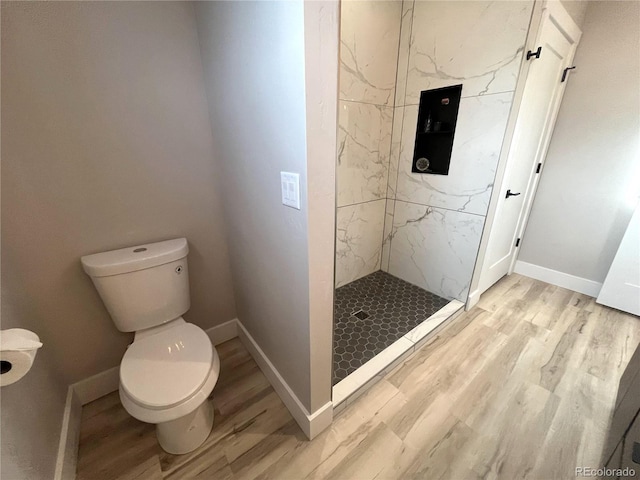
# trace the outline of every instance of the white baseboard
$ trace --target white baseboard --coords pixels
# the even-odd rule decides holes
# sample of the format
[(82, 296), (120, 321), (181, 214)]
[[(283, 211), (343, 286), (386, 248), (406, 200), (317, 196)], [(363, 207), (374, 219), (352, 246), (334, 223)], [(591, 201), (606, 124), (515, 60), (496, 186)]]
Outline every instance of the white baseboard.
[(333, 402), (329, 401), (324, 405), (312, 414), (307, 416), (309, 424), (309, 434), (306, 436), (311, 440), (331, 425), (333, 421)]
[(224, 323), (205, 330), (211, 341), (214, 346), (218, 345), (234, 338), (238, 336), (238, 320), (235, 318)]
[(118, 390), (119, 386), (119, 367), (117, 366), (75, 383), (69, 387), (73, 389), (79, 400), (81, 405), (85, 405), (95, 400)]
[(568, 274), (525, 262), (521, 261), (517, 261), (513, 272), (538, 280), (593, 297), (597, 297), (602, 287), (602, 283), (597, 282)]
[(307, 437), (312, 439), (331, 424), (333, 417), (333, 406), (332, 402), (328, 402), (314, 413), (310, 414), (253, 338), (239, 320), (238, 323), (238, 335), (240, 339), (267, 378), (274, 389)]
[(82, 405), (74, 388), (70, 386), (67, 394), (57, 457), (54, 480), (73, 480), (76, 476), (76, 471), (82, 409)]
[[(56, 464), (55, 480), (70, 480), (75, 478), (82, 406), (118, 390), (119, 386), (119, 365), (75, 383), (69, 386), (66, 402)], [(238, 336), (237, 319), (233, 319), (224, 323), (205, 330), (213, 345), (218, 345)]]

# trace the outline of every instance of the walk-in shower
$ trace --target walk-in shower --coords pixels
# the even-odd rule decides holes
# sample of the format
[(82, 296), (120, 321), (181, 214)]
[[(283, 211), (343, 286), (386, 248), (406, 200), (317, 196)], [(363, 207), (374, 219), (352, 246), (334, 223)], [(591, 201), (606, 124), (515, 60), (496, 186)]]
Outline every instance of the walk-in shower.
[(337, 216), (334, 337), (334, 406), (382, 371), (393, 360), (412, 350), (432, 330), (446, 323), (446, 319), (462, 307), (467, 298), (515, 88), (532, 7), (532, 2), (345, 1), (341, 5), (339, 104), (339, 141), (337, 159)]

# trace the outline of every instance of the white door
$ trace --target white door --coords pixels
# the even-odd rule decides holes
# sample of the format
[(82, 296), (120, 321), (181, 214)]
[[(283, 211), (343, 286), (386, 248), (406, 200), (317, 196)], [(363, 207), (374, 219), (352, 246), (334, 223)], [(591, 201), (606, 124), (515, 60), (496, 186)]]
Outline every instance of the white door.
[(581, 32), (558, 1), (545, 4), (537, 37), (536, 46), (541, 47), (539, 58), (533, 57), (528, 61), (532, 62), (526, 79), (521, 103), (508, 156), (504, 176), (500, 187), (495, 214), (489, 226), (489, 239), (482, 269), (479, 286), (480, 294), (505, 275), (512, 272), (519, 243), (518, 239), (524, 228), (539, 175), (553, 129), (566, 82), (562, 82), (563, 72), (571, 64)]
[(640, 206), (639, 204), (630, 222), (596, 301), (602, 304), (636, 315), (640, 315)]

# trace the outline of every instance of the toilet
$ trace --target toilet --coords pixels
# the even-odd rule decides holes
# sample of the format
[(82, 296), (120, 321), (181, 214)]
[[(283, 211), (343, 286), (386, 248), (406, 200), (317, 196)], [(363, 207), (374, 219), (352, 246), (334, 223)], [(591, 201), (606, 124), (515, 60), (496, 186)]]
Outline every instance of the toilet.
[(85, 256), (80, 259), (85, 272), (90, 276), (118, 330), (125, 332), (135, 332), (134, 340), (121, 360), (119, 393), (122, 404), (129, 414), (141, 421), (155, 424), (159, 444), (168, 453), (183, 454), (194, 450), (206, 440), (213, 426), (213, 407), (208, 399), (218, 379), (220, 368), (219, 357), (208, 336), (201, 328), (185, 321), (182, 316), (190, 307), (187, 255), (188, 245), (185, 238), (148, 244)]

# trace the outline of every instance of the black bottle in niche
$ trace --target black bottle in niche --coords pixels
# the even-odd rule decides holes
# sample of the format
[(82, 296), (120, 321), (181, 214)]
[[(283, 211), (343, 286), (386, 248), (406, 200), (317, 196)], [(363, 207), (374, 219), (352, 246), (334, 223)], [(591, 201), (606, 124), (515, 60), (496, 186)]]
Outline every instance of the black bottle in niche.
[(448, 175), (449, 168), (459, 107), (462, 85), (455, 85), (421, 92), (417, 126), (412, 168), (413, 173)]

